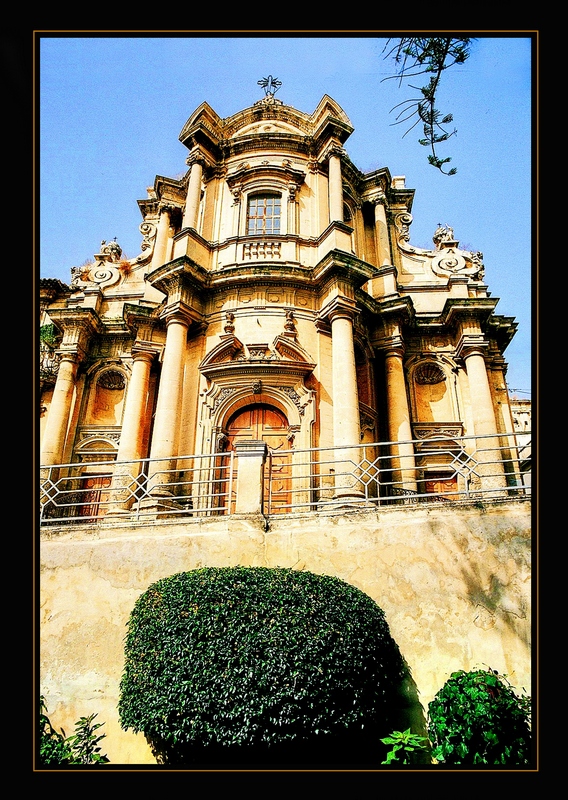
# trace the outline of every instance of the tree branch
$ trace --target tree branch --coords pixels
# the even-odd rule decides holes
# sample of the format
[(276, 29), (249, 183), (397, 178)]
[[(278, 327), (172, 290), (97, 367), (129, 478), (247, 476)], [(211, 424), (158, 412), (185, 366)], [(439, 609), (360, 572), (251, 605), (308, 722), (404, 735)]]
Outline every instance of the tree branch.
[[(416, 117), (415, 121), (405, 133), (404, 137), (419, 123), (423, 124), (424, 138), (418, 140), (421, 145), (429, 147), (428, 162), (447, 175), (453, 175), (458, 171), (454, 168), (445, 171), (444, 166), (450, 162), (451, 158), (440, 158), (435, 147), (457, 133), (456, 129), (449, 131), (444, 127), (454, 120), (451, 114), (442, 115), (436, 108), (437, 94), (443, 73), (456, 64), (463, 64), (468, 57), (471, 44), (474, 40), (469, 38), (432, 37), (401, 37), (388, 51), (384, 58), (393, 59), (397, 68), (396, 74), (382, 80), (398, 79), (400, 87), (404, 80), (423, 74), (431, 75), (428, 84), (422, 87), (417, 87), (409, 84), (410, 88), (418, 90), (422, 97), (407, 100), (393, 107), (392, 111), (403, 106), (394, 124), (401, 124)], [(393, 40), (389, 38), (382, 53), (387, 49)]]

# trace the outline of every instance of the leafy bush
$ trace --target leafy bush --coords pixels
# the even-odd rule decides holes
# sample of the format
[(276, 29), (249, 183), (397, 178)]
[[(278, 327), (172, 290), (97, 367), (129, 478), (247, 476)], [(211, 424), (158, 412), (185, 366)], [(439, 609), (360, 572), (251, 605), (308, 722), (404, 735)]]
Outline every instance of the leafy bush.
[(94, 723), (97, 714), (92, 714), (87, 717), (81, 717), (75, 726), (75, 734), (66, 740), (72, 751), (74, 764), (97, 764), (108, 763), (110, 759), (105, 755), (100, 753), (101, 749), (98, 744), (107, 734), (96, 735), (96, 731), (105, 724), (103, 723)]
[(389, 765), (395, 762), (400, 762), (405, 765), (412, 764), (413, 756), (418, 751), (428, 751), (428, 738), (416, 734), (412, 734), (410, 728), (403, 731), (394, 731), (387, 737), (380, 739), (384, 744), (392, 746), (386, 755), (386, 759), (380, 763)]
[(453, 673), (428, 706), (428, 731), (433, 747), (432, 755), (441, 764), (529, 766), (531, 755), (530, 699), (516, 694), (505, 677), (492, 670), (475, 670), (470, 672), (460, 671)]
[(98, 744), (107, 734), (96, 735), (95, 731), (105, 724), (93, 722), (97, 715), (93, 714), (88, 717), (82, 717), (76, 722), (74, 735), (66, 737), (62, 728), (61, 732), (54, 729), (47, 714), (47, 709), (44, 697), (40, 696), (40, 718), (39, 759), (41, 764), (46, 766), (61, 765), (96, 764), (109, 763), (107, 756), (100, 753), (101, 748)]
[(44, 697), (40, 696), (39, 744), (39, 757), (41, 765), (59, 765), (71, 763), (72, 755), (70, 748), (65, 739), (64, 731), (60, 732), (54, 729), (47, 714), (47, 709)]
[(55, 348), (59, 339), (58, 330), (54, 324), (47, 324), (40, 327), (40, 342), (44, 343), (51, 348)]
[(152, 585), (138, 598), (128, 623), (119, 712), (122, 728), (144, 733), (159, 763), (261, 763), (312, 762), (333, 763), (381, 759), (379, 736), (389, 732), (398, 703), (397, 691), (405, 674), (404, 663), (379, 606), (368, 595), (336, 578), (282, 568), (229, 567), (200, 569), (174, 575)]

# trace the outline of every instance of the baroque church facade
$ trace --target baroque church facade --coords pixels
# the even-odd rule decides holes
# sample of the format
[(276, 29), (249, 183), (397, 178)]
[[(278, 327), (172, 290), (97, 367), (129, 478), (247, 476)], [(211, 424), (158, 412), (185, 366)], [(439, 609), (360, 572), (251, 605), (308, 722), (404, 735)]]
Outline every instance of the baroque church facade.
[(497, 315), (485, 281), (482, 254), (461, 249), (452, 229), (440, 225), (428, 250), (411, 245), (413, 190), (385, 167), (369, 173), (358, 171), (344, 147), (353, 129), (347, 114), (327, 95), (310, 114), (294, 109), (268, 92), (254, 105), (222, 120), (206, 102), (190, 115), (179, 136), (189, 155), (183, 178), (156, 177), (140, 205), (141, 254), (127, 259), (117, 241), (103, 241), (92, 262), (72, 269), (70, 285), (51, 278), (40, 280), (40, 684), (53, 724), (71, 731), (78, 718), (94, 712), (105, 725), (105, 749), (113, 763), (156, 763), (143, 737), (123, 730), (117, 714), (126, 625), (136, 600), (156, 579), (203, 566), (282, 566), (336, 576), (368, 593), (381, 607), (412, 675), (408, 725), (424, 734), (424, 709), (453, 671), (487, 665), (528, 689), (531, 680), (530, 434), (508, 397), (504, 353), (517, 328), (514, 319)]
[[(145, 199), (137, 202), (143, 217), (141, 255), (125, 260), (118, 242), (103, 242), (91, 264), (73, 268), (70, 287), (49, 279), (40, 281), (42, 325), (54, 338), (44, 341), (41, 380), (41, 465), (84, 464), (81, 474), (93, 472), (89, 462), (155, 460), (245, 450), (248, 442), (265, 442), (269, 452), (358, 446), (366, 442), (396, 442), (402, 461), (391, 461), (390, 476), (374, 494), (435, 492), (445, 485), (448, 495), (461, 489), (450, 458), (422, 456), (420, 443), (443, 437), (494, 437), (514, 431), (502, 356), (517, 327), (513, 319), (494, 314), (497, 301), (488, 295), (481, 253), (461, 250), (452, 229), (444, 225), (434, 232), (432, 250), (419, 249), (409, 244), (413, 190), (385, 167), (364, 175), (350, 160), (343, 146), (353, 129), (345, 112), (327, 95), (311, 115), (286, 106), (268, 90), (263, 100), (224, 120), (205, 102), (190, 116), (179, 137), (188, 150), (186, 175), (180, 180), (157, 176)], [(505, 467), (491, 470), (495, 487), (518, 484)], [(167, 476), (156, 480), (153, 496), (172, 497)], [(334, 496), (357, 496), (357, 490), (337, 480)], [(125, 506), (102, 505), (99, 513), (131, 509), (134, 496)]]

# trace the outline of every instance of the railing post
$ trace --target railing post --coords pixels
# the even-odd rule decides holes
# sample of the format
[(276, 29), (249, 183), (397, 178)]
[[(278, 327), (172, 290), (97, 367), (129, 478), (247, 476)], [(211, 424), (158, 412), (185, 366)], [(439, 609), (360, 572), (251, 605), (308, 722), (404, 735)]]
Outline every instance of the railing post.
[(267, 455), (267, 446), (265, 442), (257, 440), (245, 440), (234, 444), (237, 457), (237, 484), (236, 513), (264, 513), (264, 466)]

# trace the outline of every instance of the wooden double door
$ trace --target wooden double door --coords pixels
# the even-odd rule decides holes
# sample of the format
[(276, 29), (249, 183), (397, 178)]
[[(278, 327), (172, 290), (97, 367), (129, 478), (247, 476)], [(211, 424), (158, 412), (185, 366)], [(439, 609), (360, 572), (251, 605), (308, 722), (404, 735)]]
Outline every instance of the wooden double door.
[(99, 519), (107, 513), (110, 494), (110, 489), (112, 477), (109, 473), (109, 475), (96, 475), (92, 476), (86, 475), (81, 478), (80, 487), (78, 494), (78, 502), (76, 507), (79, 516), (94, 519)]
[(429, 494), (436, 494), (442, 496), (447, 495), (446, 499), (454, 500), (459, 499), (459, 495), (456, 494), (458, 489), (457, 479), (455, 475), (448, 475), (448, 473), (430, 473), (425, 477), (424, 484), (424, 491)]
[[(229, 420), (226, 429), (228, 440), (227, 452), (233, 450), (238, 442), (255, 440), (266, 442), (269, 452), (264, 484), (264, 508), (271, 513), (281, 513), (287, 510), (285, 506), (290, 503), (291, 481), (291, 469), (289, 457), (282, 454), (290, 450), (289, 425), (287, 418), (278, 408), (265, 404), (259, 403), (250, 405), (238, 410)], [(236, 488), (236, 479), (233, 484)]]

